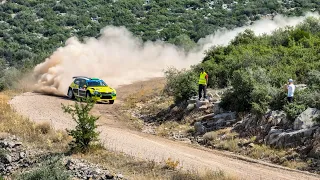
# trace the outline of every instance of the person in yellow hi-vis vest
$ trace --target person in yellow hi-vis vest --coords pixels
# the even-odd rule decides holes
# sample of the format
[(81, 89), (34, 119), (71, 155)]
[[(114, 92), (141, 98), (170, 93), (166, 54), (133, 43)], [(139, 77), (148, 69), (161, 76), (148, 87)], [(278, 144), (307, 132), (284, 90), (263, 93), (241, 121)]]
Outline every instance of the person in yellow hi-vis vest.
[(204, 70), (203, 68), (200, 68), (201, 72), (200, 73), (199, 82), (198, 80), (199, 88), (199, 100), (201, 100), (202, 96), (202, 90), (204, 93), (204, 98), (206, 98), (206, 91), (208, 80), (208, 75)]

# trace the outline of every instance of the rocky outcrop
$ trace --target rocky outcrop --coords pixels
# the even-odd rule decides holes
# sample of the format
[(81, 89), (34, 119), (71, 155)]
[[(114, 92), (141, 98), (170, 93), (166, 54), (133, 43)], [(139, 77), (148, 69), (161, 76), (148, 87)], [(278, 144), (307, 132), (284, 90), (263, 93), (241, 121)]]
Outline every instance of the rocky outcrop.
[(14, 136), (8, 136), (10, 137), (2, 138), (0, 140), (0, 175), (1, 175), (5, 176), (10, 174), (20, 168), (30, 167), (29, 166), (33, 163), (32, 159), (30, 159), (32, 151), (29, 152), (23, 147), (21, 142)]
[(73, 177), (83, 180), (91, 179), (92, 180), (107, 180), (124, 179), (124, 176), (121, 174), (114, 175), (112, 174), (107, 170), (102, 168), (97, 165), (90, 163), (84, 160), (68, 158), (66, 164), (66, 169), (70, 171), (72, 173)]
[[(22, 144), (17, 137), (13, 136), (7, 136), (4, 138), (0, 138), (0, 176), (9, 177), (13, 173), (18, 170), (27, 169), (31, 169), (46, 159), (52, 157), (50, 153), (47, 153), (40, 150), (33, 150), (29, 149)], [(65, 166), (67, 171), (71, 172), (72, 176), (76, 179), (87, 180), (87, 179), (98, 180), (106, 180), (113, 179), (111, 180), (125, 179), (122, 174), (112, 174), (107, 170), (81, 159), (74, 159), (70, 157), (64, 157)]]
[(265, 138), (265, 143), (273, 147), (280, 148), (292, 148), (303, 145), (308, 139), (312, 138), (318, 127), (308, 128), (310, 129), (292, 130), (288, 130), (286, 131), (282, 129), (275, 129), (273, 126), (270, 131), (266, 137)]
[(296, 118), (293, 124), (295, 130), (303, 129), (307, 129), (313, 127), (318, 124), (315, 120), (315, 119), (319, 117), (320, 113), (320, 110), (319, 110), (315, 108), (308, 108)]

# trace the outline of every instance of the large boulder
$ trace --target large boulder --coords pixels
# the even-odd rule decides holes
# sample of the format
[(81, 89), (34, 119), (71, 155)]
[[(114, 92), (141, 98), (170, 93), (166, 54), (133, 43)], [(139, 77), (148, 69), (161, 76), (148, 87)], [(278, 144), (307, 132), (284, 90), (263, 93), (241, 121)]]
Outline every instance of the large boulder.
[(273, 127), (272, 127), (270, 131), (266, 137), (265, 138), (265, 143), (273, 147), (280, 148), (290, 148), (295, 147), (301, 145), (308, 139), (312, 138), (317, 129), (317, 127), (310, 128), (308, 129), (304, 129), (292, 131), (286, 131), (282, 129), (277, 129)]
[(297, 117), (294, 122), (293, 127), (295, 130), (306, 129), (313, 127), (318, 124), (314, 119), (319, 117), (320, 113), (320, 110), (319, 110), (315, 108), (308, 108)]

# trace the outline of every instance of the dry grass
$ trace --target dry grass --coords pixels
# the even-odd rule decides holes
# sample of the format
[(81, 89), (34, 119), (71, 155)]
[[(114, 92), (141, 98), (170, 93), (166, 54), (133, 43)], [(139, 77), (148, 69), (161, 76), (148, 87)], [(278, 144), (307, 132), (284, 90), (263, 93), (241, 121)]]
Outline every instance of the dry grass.
[(138, 103), (143, 103), (141, 104), (148, 102), (149, 100), (162, 95), (162, 91), (165, 85), (165, 83), (161, 81), (162, 82), (156, 83), (157, 82), (150, 83), (146, 85), (141, 85), (141, 87), (133, 93), (130, 93), (124, 100), (124, 108), (129, 109), (136, 108)]
[(309, 166), (307, 162), (300, 161), (296, 161), (292, 160), (290, 161), (285, 158), (288, 155), (294, 155), (294, 152), (283, 149), (283, 150), (279, 149), (275, 149), (265, 145), (255, 144), (250, 145), (252, 146), (243, 147), (239, 146), (244, 143), (248, 144), (255, 141), (256, 137), (252, 137), (248, 140), (241, 139), (237, 137), (237, 133), (231, 133), (229, 128), (226, 129), (223, 129), (216, 131), (209, 132), (204, 135), (204, 140), (205, 138), (207, 144), (218, 149), (222, 149), (241, 154), (242, 155), (248, 156), (255, 159), (259, 159), (268, 161), (285, 166), (290, 168), (297, 169), (303, 169)]
[(49, 123), (37, 124), (28, 120), (28, 119), (23, 117), (19, 115), (13, 111), (8, 103), (9, 99), (17, 92), (10, 91), (0, 93), (0, 132), (3, 132), (11, 134), (16, 135), (21, 138), (29, 144), (37, 148), (52, 150), (66, 150), (68, 142), (72, 139), (63, 131), (54, 131)]
[(174, 121), (168, 121), (161, 124), (161, 125), (156, 128), (156, 132), (158, 136), (168, 137), (174, 133), (177, 134), (186, 134), (193, 128), (187, 124), (179, 124), (178, 122)]
[(303, 170), (307, 168), (308, 167), (308, 163), (306, 162), (289, 161), (288, 161), (286, 161), (282, 164), (285, 166), (293, 169), (298, 169)]
[[(161, 180), (166, 179), (171, 180), (210, 180), (214, 179), (219, 180), (228, 180), (235, 179), (228, 176), (225, 173), (221, 172), (206, 171), (202, 173), (194, 171), (190, 172), (182, 171), (176, 169), (176, 166), (179, 162), (169, 159), (161, 163), (157, 163), (153, 161), (149, 161), (139, 160), (121, 153), (112, 152), (100, 149), (90, 151), (88, 154), (78, 154), (73, 156), (77, 158), (82, 158), (94, 163), (101, 165), (107, 168), (113, 172), (121, 173), (126, 177), (130, 177), (130, 179), (145, 180), (153, 179), (154, 180)], [(173, 168), (168, 168), (168, 163), (171, 167)]]

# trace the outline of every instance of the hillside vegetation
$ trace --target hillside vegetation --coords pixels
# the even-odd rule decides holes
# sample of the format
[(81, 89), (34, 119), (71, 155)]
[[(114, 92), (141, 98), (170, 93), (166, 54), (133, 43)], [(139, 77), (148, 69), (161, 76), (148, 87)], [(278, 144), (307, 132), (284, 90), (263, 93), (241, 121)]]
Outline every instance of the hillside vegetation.
[(302, 12), (319, 10), (320, 4), (313, 0), (278, 1), (274, 0), (267, 1), (259, 0), (250, 1), (190, 0), (92, 0), (79, 1), (75, 0), (61, 0), (63, 1), (49, 0), (42, 1), (36, 0), (7, 0), (0, 3), (0, 75), (0, 90), (5, 88), (12, 87), (14, 82), (18, 79), (19, 75), (41, 62), (60, 46), (62, 46), (66, 39), (72, 36), (77, 36), (80, 40), (86, 37), (98, 37), (101, 29), (107, 25), (124, 26), (137, 36), (142, 38), (144, 41), (149, 40), (154, 41), (159, 39), (165, 41), (184, 47), (188, 50), (200, 39), (220, 28), (225, 28), (230, 29), (248, 24), (252, 21), (262, 18), (267, 15), (273, 15), (277, 13), (289, 15), (302, 15)]
[[(178, 82), (183, 79), (196, 79), (198, 76), (199, 68), (203, 66), (209, 75), (209, 87), (216, 88), (234, 87), (228, 91), (222, 100), (221, 105), (224, 109), (239, 112), (252, 112), (262, 116), (269, 109), (276, 110), (280, 110), (284, 109), (292, 119), (308, 107), (313, 107), (320, 108), (319, 89), (320, 91), (320, 53), (320, 20), (316, 18), (309, 18), (296, 27), (290, 27), (274, 31), (271, 35), (257, 36), (250, 30), (240, 33), (229, 45), (224, 47), (220, 46), (212, 47), (207, 53), (202, 63), (195, 66), (189, 71), (177, 73), (169, 71), (167, 90), (174, 94), (177, 100), (185, 100), (191, 96), (196, 95), (197, 87), (196, 81), (192, 81), (183, 88), (177, 83), (169, 83), (172, 82)], [(286, 104), (286, 92), (283, 87), (287, 82), (289, 78), (295, 79), (295, 84), (304, 83), (309, 87), (305, 90), (296, 92), (295, 103), (291, 104)], [(188, 92), (185, 87), (188, 87)]]

